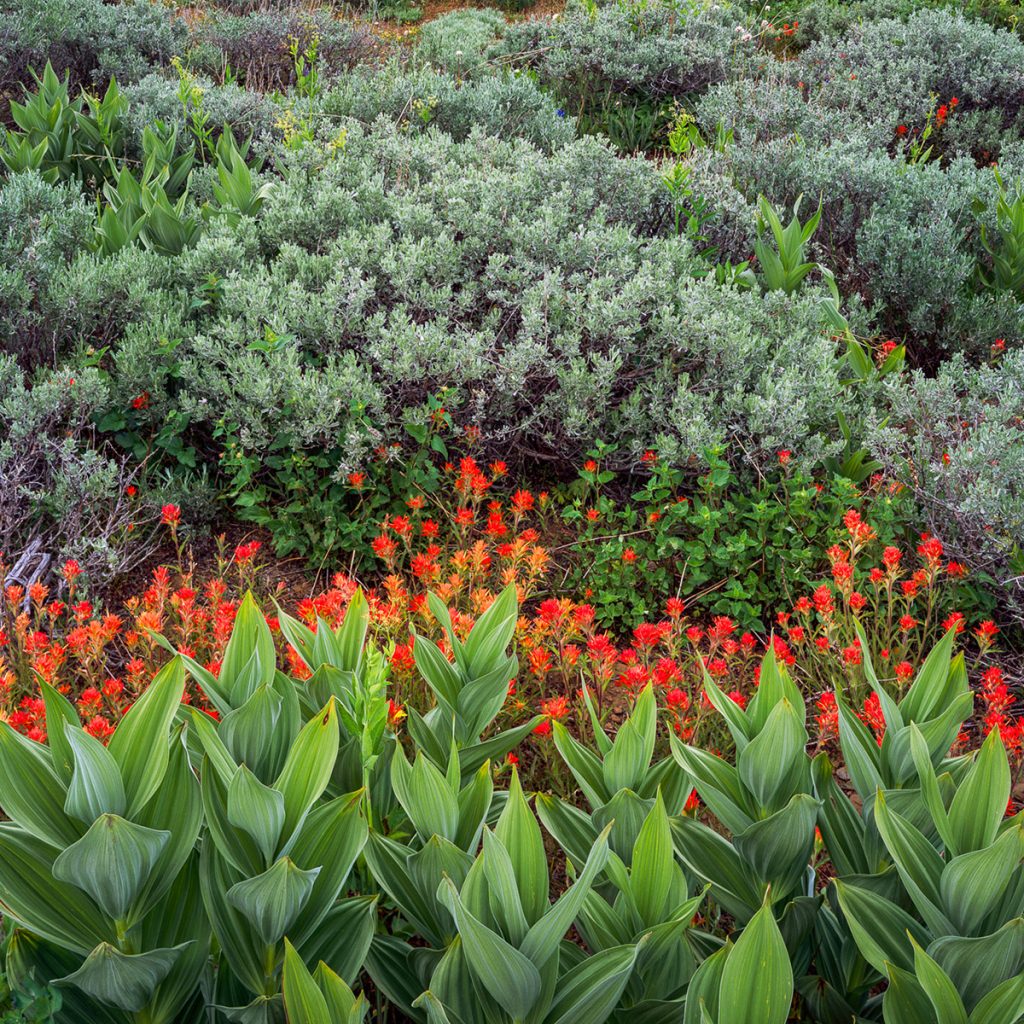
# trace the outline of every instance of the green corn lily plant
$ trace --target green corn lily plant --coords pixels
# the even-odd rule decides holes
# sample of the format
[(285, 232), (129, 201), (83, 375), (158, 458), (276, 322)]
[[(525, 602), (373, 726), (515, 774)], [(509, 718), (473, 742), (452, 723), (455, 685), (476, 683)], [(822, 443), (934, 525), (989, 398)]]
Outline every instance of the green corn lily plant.
[[(259, 776), (244, 763), (237, 763), (219, 733), (200, 711), (193, 714), (206, 753), (201, 771), (203, 803), (209, 831), (201, 852), (200, 877), (203, 899), (225, 961), (218, 972), (215, 1001), (232, 1018), (245, 1023), (278, 1021), (285, 935), (310, 962), (323, 960), (344, 979), (355, 979), (375, 930), (375, 900), (365, 898), (341, 899), (342, 890), (367, 836), (360, 792), (322, 800), (330, 780), (339, 748), (337, 716), (333, 699), (301, 729), (288, 749), (279, 774)], [(273, 703), (269, 703), (241, 726), (249, 743), (265, 742), (274, 728)]]
[(594, 752), (581, 743), (558, 720), (552, 723), (554, 745), (576, 780), (590, 808), (590, 814), (553, 796), (541, 794), (537, 796), (537, 811), (545, 826), (572, 859), (579, 863), (605, 825), (613, 823), (609, 845), (627, 866), (631, 863), (632, 851), (643, 823), (651, 811), (659, 792), (666, 807), (675, 811), (682, 810), (691, 785), (688, 776), (670, 755), (653, 763), (657, 728), (657, 706), (652, 687), (648, 685), (639, 695), (630, 713), (613, 738), (608, 736), (600, 722), (589, 693), (584, 686), (583, 695), (590, 716), (598, 751)]
[(450, 1022), (486, 1020), (504, 1024), (601, 1024), (610, 1016), (619, 1000), (646, 938), (603, 950), (591, 957), (564, 939), (609, 858), (608, 828), (599, 836), (572, 885), (552, 904), (548, 897), (548, 864), (540, 828), (514, 776), (509, 798), (493, 832), (485, 827), (482, 848), (460, 885), (450, 877), (443, 878), (438, 894), (456, 922), (458, 935), (433, 967), (426, 992), (412, 1002), (421, 1020)]
[(464, 782), (487, 761), (500, 760), (529, 734), (542, 718), (538, 715), (521, 725), (482, 739), (507, 699), (509, 685), (518, 670), (518, 658), (506, 652), (515, 630), (518, 614), (517, 594), (514, 584), (508, 586), (476, 622), (464, 642), (456, 635), (448, 609), (436, 595), (428, 593), (428, 607), (445, 630), (454, 656), (454, 665), (429, 638), (416, 635), (413, 650), (416, 666), (437, 701), (437, 705), (423, 716), (410, 707), (408, 714), (408, 731), (418, 748), (443, 771), (447, 768), (453, 739), (457, 747), (462, 778)]
[(196, 845), (203, 819), (202, 800), (180, 729), (172, 726), (185, 686), (181, 662), (176, 659), (166, 666), (121, 721), (105, 746), (82, 729), (75, 708), (53, 688), (41, 682), (47, 714), (48, 742), (31, 742), (0, 722), (0, 792), (7, 821), (0, 825), (0, 906), (21, 930), (11, 938), (7, 971), (15, 984), (34, 976), (67, 989), (60, 1021), (107, 1024), (172, 1024), (198, 1012), (199, 981), (209, 956), (210, 930), (199, 897)]
[(387, 692), (389, 669), (387, 661), (377, 648), (366, 643), (369, 620), (369, 605), (360, 590), (352, 598), (342, 622), (335, 631), (319, 616), (316, 631), (278, 609), (281, 631), (312, 675), (298, 690), (306, 714), (310, 714), (332, 697), (337, 701), (343, 732), (332, 783), (335, 792), (349, 792), (362, 787), (366, 796), (366, 811), (369, 821), (389, 815), (394, 803), (390, 782), (390, 765), (395, 749), (395, 736), (388, 728), (389, 702)]
[(812, 777), (821, 808), (818, 825), (839, 875), (872, 875), (884, 870), (891, 862), (873, 816), (876, 793), (884, 791), (889, 807), (920, 824), (925, 811), (918, 788), (918, 770), (911, 741), (916, 732), (924, 743), (930, 765), (956, 781), (969, 764), (969, 759), (947, 757), (963, 723), (974, 707), (962, 654), (953, 657), (954, 630), (950, 630), (931, 651), (902, 700), (897, 702), (882, 686), (872, 666), (867, 640), (858, 624), (865, 676), (873, 692), (877, 695), (886, 726), (881, 746), (838, 691), (836, 697), (839, 720), (839, 737), (846, 769), (861, 806), (859, 813), (836, 783), (827, 756), (820, 753), (812, 763)]
[(675, 846), (688, 870), (708, 884), (714, 900), (740, 923), (748, 921), (760, 908), (769, 889), (773, 906), (784, 906), (794, 900), (810, 899), (810, 864), (818, 802), (811, 794), (810, 766), (805, 750), (808, 741), (804, 700), (787, 671), (778, 665), (771, 648), (761, 663), (759, 687), (745, 710), (738, 707), (705, 672), (705, 690), (711, 703), (724, 717), (736, 746), (736, 767), (720, 757), (671, 737), (672, 753), (691, 777), (703, 802), (732, 835), (732, 841), (693, 818), (683, 817), (673, 820)]
[(678, 1021), (685, 1005), (687, 987), (699, 963), (720, 945), (712, 937), (693, 931), (690, 926), (698, 908), (705, 898), (706, 889), (690, 896), (689, 884), (674, 854), (670, 821), (660, 792), (637, 834), (629, 869), (612, 850), (604, 872), (611, 882), (599, 888), (596, 884), (587, 895), (575, 924), (588, 950), (595, 953), (643, 941), (635, 966), (611, 1019), (625, 1024), (638, 1018), (650, 1024)]
[(283, 974), (284, 1003), (288, 1024), (360, 1024), (365, 1018), (368, 1007), (364, 995), (355, 996), (347, 984), (321, 960), (315, 972), (310, 973), (301, 956), (286, 939)]
[(273, 183), (268, 182), (256, 188), (253, 183), (252, 170), (246, 162), (244, 149), (239, 148), (229, 127), (226, 124), (215, 148), (217, 181), (212, 185), (216, 206), (205, 208), (204, 213), (209, 216), (216, 215), (224, 217), (234, 228), (243, 216), (253, 217), (258, 214), (265, 200), (273, 190)]
[(730, 941), (701, 964), (691, 981), (682, 1020), (683, 1024), (785, 1024), (789, 1020), (793, 993), (793, 973), (786, 947), (767, 897), (764, 906), (754, 914), (735, 944)]
[[(758, 196), (758, 236), (753, 245), (760, 269), (759, 279), (767, 291), (781, 290), (788, 294), (795, 292), (809, 273), (819, 267), (817, 263), (805, 261), (805, 248), (818, 227), (822, 212), (821, 204), (808, 220), (802, 224), (799, 219), (799, 210), (803, 196), (798, 197), (793, 208), (793, 218), (784, 228), (778, 214), (764, 196)], [(765, 238), (766, 232), (770, 232), (775, 247)]]
[(445, 774), (419, 752), (411, 766), (402, 751), (398, 751), (392, 762), (392, 784), (397, 800), (407, 817), (403, 828), (394, 829), (389, 836), (373, 831), (364, 854), (374, 878), (391, 897), (406, 920), (433, 948), (443, 948), (455, 938), (456, 928), (449, 911), (437, 897), (437, 889), (444, 874), (461, 881), (471, 866), (493, 798), (493, 783), (489, 762), (484, 763), (465, 786), (461, 785), (458, 755), (454, 748)]
[(1024, 916), (1024, 814), (1003, 820), (1011, 785), (1007, 755), (998, 731), (992, 731), (957, 783), (947, 769), (936, 772), (927, 740), (917, 724), (910, 724), (910, 751), (918, 776), (917, 802), (900, 814), (880, 788), (873, 805), (873, 818), (902, 887), (893, 899), (888, 888), (861, 877), (834, 882), (841, 911), (863, 956), (889, 983), (883, 1003), (885, 1019), (914, 1022), (1017, 1020), (1024, 1014)]
[(191, 715), (208, 833), (201, 850), (200, 877), (203, 899), (224, 959), (212, 1000), (230, 1017), (248, 1024), (276, 1021), (281, 1017), (281, 972), (284, 935), (312, 962), (321, 959), (346, 980), (358, 974), (375, 926), (376, 910), (373, 898), (338, 898), (367, 836), (362, 790), (346, 794), (337, 787), (341, 727), (338, 722), (356, 708), (354, 680), (362, 676), (365, 607), (356, 600), (354, 615), (335, 634), (324, 624), (308, 643), (295, 622), (282, 625), (294, 637), (301, 655), (318, 665), (307, 686), (277, 670), (273, 634), (250, 594), (240, 604), (218, 676), (186, 656), (182, 660), (219, 715), (219, 723), (197, 710)]

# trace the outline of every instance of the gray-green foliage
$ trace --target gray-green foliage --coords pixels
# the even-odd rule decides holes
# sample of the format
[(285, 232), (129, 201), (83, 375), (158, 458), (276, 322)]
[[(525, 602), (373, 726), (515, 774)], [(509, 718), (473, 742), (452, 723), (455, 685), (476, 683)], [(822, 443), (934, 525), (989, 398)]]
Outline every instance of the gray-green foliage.
[(440, 130), (461, 143), (475, 127), (487, 134), (505, 138), (522, 138), (549, 152), (575, 138), (573, 120), (558, 116), (557, 102), (528, 76), (501, 70), (461, 82), (453, 69), (445, 71), (423, 64), (403, 64), (394, 60), (381, 68), (361, 68), (333, 83), (316, 104), (323, 131), (328, 134), (341, 118), (350, 117), (369, 125), (382, 116), (410, 131)]
[(144, 507), (131, 508), (123, 490), (131, 477), (122, 460), (105, 447), (96, 445), (93, 418), (109, 404), (110, 396), (102, 376), (94, 369), (45, 373), (30, 383), (11, 356), (0, 355), (0, 549), (15, 557), (29, 540), (38, 539), (53, 556), (77, 558), (83, 569), (98, 579), (121, 573), (147, 552), (146, 545), (137, 545), (128, 553), (125, 548), (130, 521), (144, 522), (148, 515)]
[(454, 11), (425, 24), (418, 35), (416, 49), (418, 58), (460, 76), (475, 76), (488, 71), (484, 55), (504, 33), (507, 23), (504, 17), (496, 11), (488, 9), (468, 9)]
[[(416, 136), (380, 125), (367, 132), (353, 125), (345, 149), (312, 178), (299, 172), (301, 158), (265, 204), (258, 225), (260, 259), (239, 239), (224, 235), (206, 240), (187, 258), (193, 267), (215, 267), (222, 278), (216, 308), (196, 316), (179, 351), (185, 383), (177, 401), (188, 417), (237, 423), (247, 445), (258, 451), (284, 428), (304, 447), (347, 437), (355, 427), (352, 396), (378, 429), (387, 429), (442, 386), (453, 389), (448, 400), (468, 420), (478, 422), (496, 450), (529, 440), (569, 457), (597, 434), (631, 437), (638, 450), (660, 439), (672, 455), (687, 459), (709, 444), (741, 438), (756, 459), (769, 458), (778, 446), (818, 452), (827, 447), (833, 407), (841, 398), (837, 352), (823, 327), (818, 294), (790, 298), (724, 291), (694, 277), (704, 266), (683, 240), (652, 235), (663, 218), (657, 175), (644, 161), (622, 161), (594, 139), (574, 142), (547, 156), (523, 141), (500, 141), (476, 131), (462, 144), (436, 132)], [(265, 324), (294, 341), (273, 352), (253, 351), (251, 343)]]
[(0, 186), (0, 351), (14, 352), (30, 363), (52, 360), (56, 354), (52, 332), (52, 319), (58, 308), (51, 291), (66, 270), (68, 262), (86, 246), (92, 220), (88, 205), (77, 188), (69, 184), (50, 185), (34, 172), (15, 175)]
[(994, 366), (971, 368), (959, 354), (945, 363), (933, 379), (916, 372), (905, 385), (892, 387), (889, 399), (893, 413), (886, 427), (875, 430), (871, 447), (888, 469), (914, 491), (936, 532), (948, 543), (954, 555), (990, 572), (1006, 587), (1005, 592), (1021, 601), (1021, 553), (1024, 543), (1024, 355), (1018, 347)]
[(5, 94), (16, 91), (16, 84), (30, 81), (29, 69), (41, 70), (49, 59), (58, 70), (70, 72), (74, 85), (105, 85), (112, 75), (122, 84), (139, 78), (180, 51), (186, 33), (183, 22), (169, 17), (162, 7), (140, 0), (111, 4), (98, 0), (1, 0), (0, 15), (4, 23), (0, 36), (0, 84)]
[(584, 104), (596, 94), (629, 90), (660, 100), (702, 90), (728, 76), (731, 70), (744, 68), (756, 50), (756, 41), (743, 39), (736, 31), (736, 15), (715, 5), (691, 9), (660, 0), (645, 3), (635, 2), (591, 4), (572, 2), (556, 20), (525, 22), (511, 28), (493, 52), (508, 58), (516, 57), (536, 69), (543, 81), (570, 101)]

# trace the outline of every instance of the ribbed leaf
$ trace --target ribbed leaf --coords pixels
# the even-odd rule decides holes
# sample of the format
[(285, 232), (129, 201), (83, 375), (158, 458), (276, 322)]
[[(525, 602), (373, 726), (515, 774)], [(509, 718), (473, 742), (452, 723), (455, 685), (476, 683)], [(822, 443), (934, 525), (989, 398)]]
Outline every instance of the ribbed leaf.
[(483, 849), (480, 855), (488, 885), (488, 895), (491, 914), (501, 930), (510, 943), (519, 948), (530, 927), (524, 915), (511, 859), (505, 847), (497, 840), (489, 829), (485, 828), (483, 834)]
[(5, 722), (0, 722), (0, 805), (11, 819), (31, 834), (60, 849), (80, 838), (86, 828), (68, 816), (64, 808), (67, 792), (53, 768), (49, 749), (19, 734)]
[(467, 962), (484, 989), (516, 1020), (524, 1019), (536, 1003), (541, 991), (541, 976), (534, 964), (520, 952), (467, 911), (451, 881), (446, 879), (441, 886), (437, 895), (448, 907), (455, 919), (461, 938)]
[(151, 950), (137, 955), (124, 954), (110, 944), (102, 943), (92, 951), (81, 968), (72, 974), (57, 980), (57, 984), (77, 987), (99, 1001), (115, 1006), (127, 1012), (144, 1011), (156, 987), (167, 975), (189, 944), (183, 944), (172, 948)]
[(614, 1010), (631, 975), (638, 950), (636, 944), (611, 948), (589, 957), (559, 980), (554, 1000), (545, 1019), (548, 1024), (603, 1024)]
[(1024, 919), (1018, 917), (990, 935), (975, 938), (955, 936), (945, 936), (935, 939), (926, 951), (949, 976), (968, 1010), (972, 1011), (986, 995), (1006, 981), (1020, 973), (1024, 962)]
[(416, 634), (413, 649), (413, 656), (417, 669), (430, 687), (439, 703), (450, 715), (454, 715), (462, 685), (458, 672), (430, 639)]
[(540, 971), (557, 949), (559, 944), (582, 909), (583, 903), (595, 880), (608, 860), (608, 841), (609, 826), (598, 838), (581, 873), (573, 885), (563, 892), (555, 903), (543, 917), (533, 925), (520, 946), (520, 951), (534, 963)]
[(548, 907), (548, 871), (546, 855), (540, 829), (523, 794), (517, 771), (513, 769), (507, 803), (496, 825), (495, 834), (508, 851), (515, 870), (523, 911), (527, 921), (531, 926), (542, 917)]
[(309, 897), (321, 868), (317, 867), (307, 870), (299, 869), (288, 857), (282, 857), (269, 869), (260, 875), (241, 881), (230, 888), (226, 894), (227, 901), (244, 915), (265, 942), (272, 945), (280, 940), (299, 916)]
[(756, 822), (733, 838), (733, 844), (740, 855), (749, 865), (759, 882), (772, 886), (773, 896), (777, 900), (787, 896), (805, 873), (813, 847), (815, 823), (819, 802), (807, 794), (796, 794), (784, 808), (765, 819)]
[(553, 721), (552, 726), (553, 739), (556, 748), (580, 786), (588, 802), (594, 807), (604, 804), (613, 795), (606, 784), (601, 760), (591, 751), (578, 742), (561, 722)]
[(874, 809), (875, 822), (911, 899), (928, 926), (936, 935), (953, 933), (955, 929), (943, 911), (943, 901), (940, 891), (940, 881), (944, 866), (942, 859), (929, 840), (907, 820), (887, 806), (884, 794), (880, 791), (876, 798)]
[(908, 971), (913, 969), (912, 951), (907, 937), (908, 933), (919, 941), (927, 942), (927, 934), (924, 928), (901, 908), (867, 889), (837, 880), (835, 884), (841, 909), (859, 950), (866, 960), (881, 974), (886, 974), (886, 964), (889, 963)]
[(218, 679), (222, 687), (227, 690), (232, 707), (239, 707), (246, 702), (259, 686), (272, 683), (276, 669), (276, 654), (272, 633), (252, 594), (247, 592), (236, 613), (230, 638), (224, 653)]
[(328, 1008), (326, 1000), (300, 956), (290, 942), (286, 939), (282, 974), (284, 1001), (289, 1024), (334, 1024)]
[(918, 981), (931, 1002), (935, 1012), (937, 1024), (968, 1024), (967, 1014), (962, 1001), (949, 977), (918, 943), (913, 942), (915, 971)]
[(107, 749), (119, 767), (127, 800), (127, 815), (133, 818), (158, 788), (167, 768), (169, 753), (169, 733), (175, 714), (179, 709), (184, 690), (184, 669), (180, 659), (175, 658), (159, 671), (145, 691), (127, 712), (110, 738)]
[(281, 773), (273, 786), (283, 794), (285, 806), (285, 819), (282, 835), (286, 841), (303, 820), (312, 805), (324, 791), (330, 780), (338, 750), (339, 739), (337, 717), (332, 701), (302, 728), (291, 747)]
[(783, 808), (795, 793), (807, 787), (809, 771), (805, 750), (807, 735), (799, 714), (788, 700), (783, 699), (773, 708), (763, 729), (737, 757), (737, 767), (741, 781), (752, 794), (760, 807), (772, 812)]
[[(1011, 878), (1018, 869), (1024, 856), (1024, 824), (1016, 822), (1007, 829), (990, 847), (955, 857), (946, 866), (941, 878), (940, 887), (942, 899), (961, 934), (973, 934), (989, 912), (1002, 897)], [(950, 934), (958, 929), (948, 928)]]
[(464, 644), (464, 652), (470, 677), (478, 677), (489, 671), (498, 659), (503, 657), (514, 633), (518, 617), (518, 602), (515, 584), (509, 584), (473, 626)]
[(280, 763), (276, 757), (278, 745), (287, 740), (282, 727), (284, 703), (282, 696), (271, 685), (267, 684), (257, 688), (243, 703), (222, 717), (217, 733), (235, 763), (247, 765), (261, 781), (271, 782), (276, 765)]
[(0, 895), (5, 913), (33, 932), (62, 948), (85, 956), (98, 942), (115, 941), (116, 935), (111, 922), (104, 917), (93, 902), (76, 886), (63, 883), (52, 875), (54, 849), (41, 840), (11, 823), (0, 823)]
[(1018, 974), (995, 989), (980, 1001), (971, 1015), (970, 1024), (1017, 1024), (1024, 1014), (1024, 974)]
[(630, 880), (631, 891), (635, 905), (645, 925), (654, 925), (664, 919), (665, 905), (671, 887), (675, 862), (671, 832), (665, 807), (659, 790), (654, 806), (648, 815), (641, 829), (633, 851)]
[(47, 742), (52, 754), (52, 767), (65, 786), (70, 782), (74, 763), (71, 747), (65, 735), (66, 726), (80, 727), (81, 722), (77, 711), (67, 698), (44, 680), (40, 679), (40, 689), (44, 698), (47, 730)]
[(677, 762), (693, 779), (699, 795), (719, 820), (733, 833), (743, 832), (755, 819), (756, 809), (750, 806), (750, 801), (740, 782), (739, 774), (733, 766), (711, 752), (683, 744), (674, 734), (670, 732), (670, 743), (673, 756)]
[(436, 834), (452, 841), (458, 832), (459, 817), (458, 799), (445, 777), (428, 759), (418, 752), (413, 765), (409, 765), (402, 750), (398, 748), (392, 761), (392, 783), (395, 795), (424, 841)]
[(673, 840), (678, 853), (693, 875), (711, 884), (714, 897), (730, 913), (741, 921), (748, 920), (762, 903), (763, 893), (748, 869), (731, 844), (717, 833), (691, 818), (672, 819)]
[(983, 849), (993, 842), (1005, 813), (1010, 793), (1010, 772), (1007, 756), (998, 729), (993, 729), (983, 744), (968, 774), (960, 785), (949, 809), (949, 825), (960, 853)]
[(256, 843), (268, 864), (272, 861), (277, 848), (285, 818), (284, 797), (279, 791), (263, 785), (243, 764), (237, 770), (228, 788), (227, 799), (227, 816), (230, 824), (247, 832)]
[(83, 838), (65, 849), (54, 861), (53, 874), (55, 878), (76, 886), (91, 897), (108, 916), (116, 921), (127, 919), (129, 909), (144, 885), (171, 836), (171, 832), (148, 829), (112, 814), (102, 814), (94, 823)]
[(366, 843), (367, 827), (361, 813), (361, 792), (341, 796), (320, 805), (311, 812), (290, 848), (286, 851), (297, 866), (304, 869), (320, 868), (312, 892), (301, 917), (289, 934), (296, 945), (301, 947), (310, 933), (334, 904), (348, 878), (353, 864)]
[(767, 903), (754, 915), (727, 958), (722, 974), (718, 1018), (724, 1024), (786, 1024), (793, 995), (793, 974), (788, 953), (770, 907)]
[(67, 728), (64, 733), (72, 751), (74, 766), (65, 804), (66, 812), (90, 826), (101, 814), (124, 815), (126, 807), (125, 788), (116, 762), (101, 742), (80, 728)]

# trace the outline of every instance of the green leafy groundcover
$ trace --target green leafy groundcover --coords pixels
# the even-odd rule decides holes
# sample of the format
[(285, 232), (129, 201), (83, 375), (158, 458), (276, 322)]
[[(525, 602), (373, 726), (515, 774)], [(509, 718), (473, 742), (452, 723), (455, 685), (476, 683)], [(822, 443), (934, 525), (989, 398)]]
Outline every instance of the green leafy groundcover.
[[(369, 607), (357, 596), (337, 631), (320, 619), (315, 630), (280, 612), (280, 627), (309, 673), (302, 682), (276, 669), (272, 632), (251, 596), (242, 603), (218, 676), (182, 652), (166, 665), (104, 745), (81, 728), (74, 706), (44, 682), (49, 739), (41, 745), (0, 724), (0, 801), (9, 820), (0, 825), (0, 898), (10, 923), (6, 975), (26, 1019), (147, 1024), (228, 1021), (315, 1024), (408, 1018), (420, 1022), (599, 1024), (605, 1020), (680, 1021), (686, 1024), (784, 1024), (787, 1020), (1014, 1023), (1024, 1017), (1024, 816), (1006, 817), (1011, 771), (997, 729), (971, 754), (947, 756), (973, 703), (953, 629), (940, 640), (899, 702), (864, 667), (885, 719), (880, 744), (837, 692), (843, 782), (825, 754), (808, 758), (805, 701), (784, 667), (766, 654), (756, 696), (741, 709), (707, 676), (706, 698), (726, 720), (735, 750), (729, 760), (670, 736), (670, 750), (659, 740), (654, 692), (644, 689), (613, 736), (593, 714), (589, 742), (555, 722), (553, 742), (579, 787), (579, 803), (524, 793), (514, 769), (507, 790), (496, 789), (493, 769), (540, 719), (499, 733), (491, 729), (518, 666), (508, 650), (520, 609), (510, 586), (459, 640), (443, 603), (431, 594), (430, 610), (446, 628), (445, 649), (418, 636), (413, 656), (436, 702), (425, 715), (410, 709), (407, 738), (391, 729), (384, 657), (366, 641)], [(181, 705), (187, 673), (202, 690), (216, 716)], [(683, 810), (694, 787), (709, 814), (701, 818)]]

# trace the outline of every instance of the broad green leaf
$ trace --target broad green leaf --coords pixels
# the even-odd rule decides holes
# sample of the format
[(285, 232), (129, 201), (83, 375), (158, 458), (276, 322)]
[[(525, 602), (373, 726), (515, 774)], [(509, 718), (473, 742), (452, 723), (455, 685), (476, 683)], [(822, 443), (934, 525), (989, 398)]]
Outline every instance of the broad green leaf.
[(1014, 873), (1019, 870), (1024, 851), (1024, 825), (1018, 821), (1013, 824), (988, 847), (955, 857), (945, 866), (940, 883), (942, 900), (959, 929), (949, 928), (948, 932), (953, 933), (958, 930), (963, 934), (973, 934), (1004, 894)]
[(171, 837), (171, 832), (149, 829), (112, 814), (102, 814), (94, 823), (83, 838), (65, 849), (55, 860), (52, 869), (55, 878), (76, 886), (92, 898), (112, 920), (121, 921), (127, 918), (130, 907), (147, 881), (154, 866)]
[(265, 942), (272, 945), (282, 938), (299, 916), (309, 897), (321, 868), (317, 867), (307, 870), (300, 869), (288, 857), (282, 857), (269, 869), (260, 875), (238, 882), (227, 891), (226, 900), (244, 915)]
[(807, 741), (807, 735), (799, 714), (787, 699), (783, 699), (773, 708), (763, 729), (737, 757), (737, 768), (742, 782), (753, 795), (759, 806), (770, 813), (783, 808), (795, 793), (806, 788), (809, 781), (809, 767), (804, 749)]
[(65, 786), (70, 782), (74, 763), (72, 751), (64, 732), (68, 726), (79, 728), (81, 723), (77, 710), (66, 697), (44, 680), (40, 679), (39, 685), (44, 698), (47, 730), (47, 742), (51, 750), (53, 769)]
[(61, 948), (85, 956), (97, 943), (116, 940), (116, 934), (112, 924), (77, 886), (67, 884), (54, 877), (52, 870), (55, 849), (13, 823), (0, 823), (0, 899), (4, 907), (4, 913), (31, 931)]
[(488, 894), (491, 913), (503, 933), (514, 946), (521, 949), (523, 940), (530, 929), (523, 912), (512, 861), (505, 847), (496, 839), (491, 831), (485, 827), (483, 834), (483, 849), (481, 855), (488, 886)]
[(948, 812), (950, 830), (955, 838), (958, 852), (964, 853), (985, 848), (993, 842), (1005, 812), (1010, 793), (1010, 772), (1007, 756), (998, 729), (993, 729), (977, 754), (974, 764), (959, 787)]
[(91, 952), (80, 969), (56, 982), (63, 986), (75, 986), (101, 1002), (115, 1006), (127, 1012), (136, 1012), (145, 1010), (157, 985), (165, 979), (183, 952), (190, 944), (186, 943), (173, 948), (157, 949), (134, 955), (125, 954), (109, 943), (102, 943)]
[(637, 789), (649, 766), (653, 750), (648, 745), (648, 738), (630, 718), (620, 726), (611, 750), (604, 759), (602, 767), (602, 776), (605, 790), (611, 795), (624, 788)]
[(289, 1024), (334, 1024), (329, 1012), (326, 1000), (298, 953), (289, 941), (285, 938), (285, 949), (282, 974), (284, 1001)]
[(459, 817), (458, 799), (445, 777), (422, 753), (417, 752), (414, 764), (410, 766), (402, 750), (398, 748), (392, 761), (392, 783), (395, 795), (424, 841), (437, 833), (450, 841), (454, 839), (458, 829)]
[(430, 687), (439, 703), (449, 715), (454, 715), (462, 685), (462, 681), (458, 672), (430, 639), (416, 633), (413, 646), (413, 656), (417, 669)]
[(467, 911), (451, 881), (444, 880), (437, 895), (448, 907), (455, 919), (462, 941), (467, 962), (484, 989), (516, 1020), (522, 1020), (529, 1014), (541, 992), (541, 976), (534, 964), (520, 952)]
[(953, 645), (956, 631), (954, 627), (949, 629), (929, 654), (908, 691), (901, 704), (901, 712), (905, 721), (925, 721), (941, 710), (949, 676)]
[(907, 933), (920, 942), (927, 942), (928, 937), (924, 928), (904, 910), (868, 889), (836, 879), (835, 884), (841, 909), (859, 950), (866, 960), (880, 973), (885, 975), (887, 962), (908, 972), (913, 969), (913, 956)]
[(0, 806), (12, 820), (36, 837), (60, 849), (76, 841), (86, 831), (82, 824), (70, 818), (65, 810), (66, 789), (53, 769), (49, 749), (19, 734), (5, 722), (0, 722)]
[(107, 748), (119, 767), (127, 799), (127, 815), (132, 818), (143, 807), (160, 785), (167, 767), (169, 752), (169, 734), (174, 717), (180, 706), (184, 690), (184, 672), (181, 659), (175, 658), (159, 671), (145, 691), (128, 711), (111, 736)]
[(545, 1020), (549, 1024), (603, 1024), (617, 1004), (632, 973), (638, 950), (636, 944), (610, 948), (585, 959), (559, 980), (554, 999)]
[(949, 976), (968, 1010), (972, 1011), (989, 994), (1007, 980), (1019, 974), (1024, 964), (1024, 918), (1018, 917), (990, 935), (979, 937), (943, 936), (929, 944), (927, 952)]
[(663, 920), (666, 902), (671, 887), (675, 862), (671, 832), (665, 807), (659, 790), (657, 798), (641, 829), (633, 851), (630, 880), (632, 897), (645, 926), (654, 925)]
[(975, 1008), (970, 1019), (970, 1024), (1018, 1024), (1024, 1014), (1024, 974), (1018, 974), (995, 989), (982, 999)]
[(80, 728), (69, 728), (64, 731), (74, 759), (74, 766), (65, 804), (66, 812), (90, 826), (101, 815), (124, 815), (126, 807), (126, 794), (117, 763), (101, 742)]
[(541, 970), (548, 959), (556, 952), (559, 943), (568, 931), (581, 909), (586, 896), (608, 859), (607, 839), (610, 825), (598, 838), (578, 878), (559, 898), (546, 914), (531, 927), (520, 947), (521, 952), (526, 956)]
[(339, 733), (333, 700), (304, 726), (292, 745), (281, 773), (272, 787), (283, 794), (285, 807), (285, 820), (282, 832), (283, 839), (287, 840), (299, 826), (313, 804), (325, 790), (330, 780), (338, 750)]
[(814, 831), (819, 803), (809, 795), (797, 793), (784, 808), (765, 819), (754, 823), (733, 838), (733, 845), (742, 858), (748, 863), (758, 881), (772, 887), (773, 902), (787, 897), (805, 875), (814, 843)]
[(914, 949), (914, 957), (915, 971), (918, 981), (928, 997), (935, 1011), (937, 1024), (968, 1024), (967, 1013), (956, 989), (949, 977), (918, 943), (911, 939)]
[(539, 920), (548, 908), (548, 887), (549, 881), (547, 861), (542, 835), (523, 793), (517, 771), (513, 768), (507, 803), (496, 825), (495, 833), (509, 853), (515, 872), (524, 914), (531, 926)]
[(883, 793), (879, 790), (874, 807), (876, 824), (904, 884), (918, 912), (935, 934), (949, 934), (956, 930), (943, 911), (944, 902), (940, 893), (940, 881), (944, 866), (943, 860), (928, 839), (907, 820), (888, 807)]
[(284, 797), (279, 791), (263, 785), (249, 770), (246, 766), (242, 765), (237, 770), (228, 788), (227, 797), (227, 816), (230, 824), (247, 832), (256, 843), (268, 864), (272, 861), (276, 852), (285, 818)]
[(478, 677), (488, 672), (497, 660), (503, 657), (514, 633), (518, 617), (518, 602), (515, 584), (509, 584), (475, 623), (463, 646), (470, 677)]
[(552, 726), (554, 745), (583, 791), (585, 797), (592, 807), (600, 806), (610, 799), (614, 791), (609, 791), (605, 782), (602, 762), (595, 754), (578, 742), (561, 722), (553, 721)]
[(788, 952), (767, 902), (752, 918), (729, 955), (723, 968), (719, 1004), (719, 1020), (731, 1024), (786, 1024), (793, 995), (793, 975)]
[(236, 613), (230, 638), (223, 656), (219, 678), (221, 686), (227, 690), (232, 707), (238, 707), (245, 703), (258, 687), (272, 683), (276, 669), (276, 654), (272, 633), (252, 594), (247, 592)]

